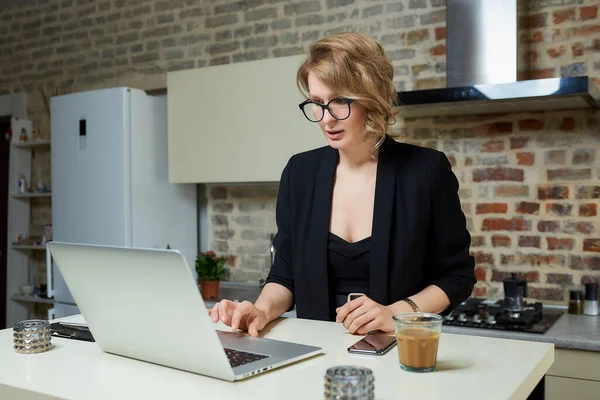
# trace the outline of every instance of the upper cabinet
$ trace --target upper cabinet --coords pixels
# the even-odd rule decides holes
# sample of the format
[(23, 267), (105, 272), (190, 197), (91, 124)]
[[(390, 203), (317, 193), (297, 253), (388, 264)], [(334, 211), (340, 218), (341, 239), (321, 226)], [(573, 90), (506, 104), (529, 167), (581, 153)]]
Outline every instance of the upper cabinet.
[(268, 182), (279, 181), (282, 171), (290, 157), (294, 154), (327, 145), (326, 141), (317, 124), (307, 121), (297, 105), (304, 100), (296, 85), (296, 73), (305, 55), (269, 59), (173, 72), (168, 74), (168, 129), (169, 181), (173, 183), (209, 183)]

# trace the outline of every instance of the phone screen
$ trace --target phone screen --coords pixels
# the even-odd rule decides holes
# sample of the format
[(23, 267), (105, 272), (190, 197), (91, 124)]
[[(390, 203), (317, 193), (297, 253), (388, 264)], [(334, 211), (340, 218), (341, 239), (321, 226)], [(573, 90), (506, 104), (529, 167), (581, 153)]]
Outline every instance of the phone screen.
[(352, 353), (373, 354), (384, 354), (392, 348), (396, 343), (396, 337), (385, 334), (374, 333), (376, 334), (369, 334), (359, 341), (353, 345), (348, 348), (348, 351)]

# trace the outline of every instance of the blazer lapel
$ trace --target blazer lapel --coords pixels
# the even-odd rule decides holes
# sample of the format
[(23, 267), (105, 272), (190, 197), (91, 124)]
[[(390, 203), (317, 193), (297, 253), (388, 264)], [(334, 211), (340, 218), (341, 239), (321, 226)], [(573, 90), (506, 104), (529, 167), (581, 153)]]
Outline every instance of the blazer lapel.
[(377, 171), (374, 205), (371, 243), (370, 270), (370, 297), (375, 301), (383, 305), (388, 305), (389, 300), (388, 291), (389, 286), (388, 281), (390, 235), (393, 216), (393, 207), (395, 198), (396, 178), (396, 161), (393, 156), (392, 147), (393, 145), (391, 137), (387, 137), (385, 141), (380, 148)]
[(313, 252), (312, 259), (314, 263), (311, 270), (312, 274), (310, 278), (311, 283), (312, 313), (319, 320), (329, 320), (330, 305), (328, 275), (328, 259), (327, 255), (328, 249), (329, 226), (330, 220), (333, 188), (335, 172), (339, 153), (336, 149), (326, 148), (318, 170), (313, 201), (313, 212), (311, 218), (311, 236), (308, 241), (310, 244), (307, 251)]

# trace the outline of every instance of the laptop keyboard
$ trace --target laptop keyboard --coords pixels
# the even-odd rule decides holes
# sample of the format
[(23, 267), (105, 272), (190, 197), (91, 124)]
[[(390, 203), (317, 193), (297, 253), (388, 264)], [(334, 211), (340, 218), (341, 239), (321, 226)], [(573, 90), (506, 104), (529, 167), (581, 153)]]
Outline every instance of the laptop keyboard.
[(228, 348), (224, 348), (225, 351), (231, 366), (234, 368), (242, 365), (269, 357), (270, 356), (260, 354), (252, 353)]

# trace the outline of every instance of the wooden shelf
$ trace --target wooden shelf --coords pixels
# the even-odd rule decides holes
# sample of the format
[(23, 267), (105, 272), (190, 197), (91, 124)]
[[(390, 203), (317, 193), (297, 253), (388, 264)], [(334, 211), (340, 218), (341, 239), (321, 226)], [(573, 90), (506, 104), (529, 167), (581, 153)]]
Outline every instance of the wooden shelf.
[(40, 193), (33, 192), (29, 193), (12, 193), (10, 197), (22, 199), (35, 198), (46, 198), (51, 197), (51, 192), (44, 192)]
[(24, 295), (13, 295), (9, 298), (12, 300), (22, 302), (33, 303), (50, 304), (54, 304), (54, 299), (45, 298), (41, 297), (28, 296)]
[(23, 251), (32, 250), (36, 250), (45, 251), (46, 249), (47, 248), (43, 245), (12, 245), (12, 249), (19, 250), (25, 250)]
[(52, 141), (48, 140), (39, 140), (37, 141), (17, 142), (13, 143), (14, 148), (32, 149), (49, 148)]

